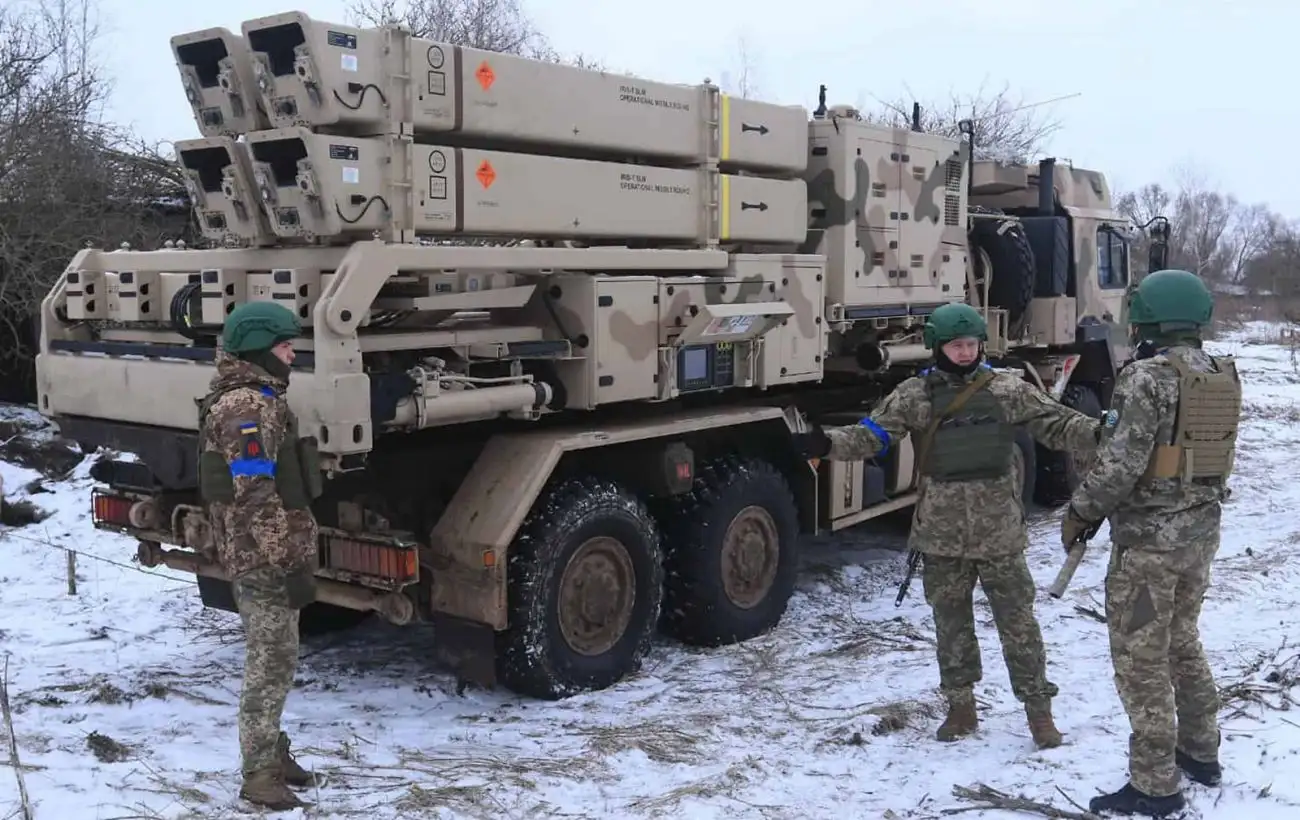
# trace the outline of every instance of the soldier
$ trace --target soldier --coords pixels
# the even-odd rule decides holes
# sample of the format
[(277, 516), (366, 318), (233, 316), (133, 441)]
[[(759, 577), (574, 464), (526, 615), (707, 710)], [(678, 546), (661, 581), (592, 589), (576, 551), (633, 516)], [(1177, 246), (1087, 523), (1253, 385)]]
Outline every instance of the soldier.
[(1014, 694), (1024, 705), (1033, 739), (1039, 748), (1059, 747), (1062, 738), (1053, 721), (1051, 703), (1059, 688), (1047, 679), (1044, 643), (1033, 610), (1035, 587), (1024, 554), (1029, 544), (1021, 494), (1025, 466), (1015, 441), (1015, 427), (1023, 424), (1034, 438), (1051, 448), (1089, 452), (1096, 444), (1101, 419), (1092, 419), (1055, 401), (1017, 375), (995, 372), (983, 359), (987, 328), (982, 314), (966, 304), (947, 304), (934, 311), (924, 327), (924, 343), (934, 351), (935, 366), (903, 382), (859, 425), (823, 431), (817, 428), (795, 439), (806, 456), (855, 461), (884, 455), (896, 440), (909, 433), (917, 441), (918, 489), (909, 546), (924, 555), (923, 586), (935, 620), (940, 687), (948, 703), (948, 714), (936, 734), (940, 741), (954, 741), (978, 728), (973, 687), (982, 677), (981, 656), (974, 627), (973, 590), (978, 579), (992, 608)]
[(1143, 278), (1131, 302), (1129, 320), (1146, 354), (1120, 371), (1095, 464), (1073, 494), (1061, 530), (1067, 551), (1078, 535), (1109, 516), (1113, 548), (1106, 578), (1106, 612), (1116, 688), (1130, 720), (1130, 782), (1117, 792), (1092, 799), (1089, 810), (1160, 816), (1184, 807), (1177, 767), (1198, 783), (1211, 786), (1220, 783), (1217, 687), (1200, 642), (1198, 620), (1220, 540), (1221, 507), (1233, 463), (1242, 392), (1233, 358), (1208, 356), (1201, 348), (1200, 330), (1211, 322), (1213, 297), (1198, 277), (1186, 271), (1162, 270)]
[(298, 438), (296, 421), (285, 398), (294, 352), (290, 341), (302, 334), (299, 322), (292, 312), (270, 301), (240, 305), (227, 318), (209, 395), (200, 403), (200, 490), (208, 509), (220, 561), (232, 579), (234, 595), (246, 635), (246, 657), (239, 711), (239, 732), (243, 779), (240, 795), (251, 802), (280, 811), (305, 805), (286, 786), (310, 787), (316, 780), (289, 755), (289, 736), (280, 730), (282, 711), (297, 667), (299, 610), (314, 600), (318, 529), (309, 505), (320, 493), (320, 471), (312, 440)]

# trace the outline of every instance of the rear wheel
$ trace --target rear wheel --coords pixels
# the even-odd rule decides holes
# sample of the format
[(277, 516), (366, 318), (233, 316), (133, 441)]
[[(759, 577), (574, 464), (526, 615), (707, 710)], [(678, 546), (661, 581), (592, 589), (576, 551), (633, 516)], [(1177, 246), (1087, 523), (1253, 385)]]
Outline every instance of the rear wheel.
[(773, 465), (761, 460), (727, 456), (706, 461), (698, 472), (692, 491), (674, 498), (657, 511), (665, 536), (667, 568), (662, 628), (668, 634), (688, 644), (714, 646), (743, 641), (767, 632), (781, 620), (793, 591), (796, 573), (795, 542), (799, 531), (795, 500), (783, 475)]
[(660, 611), (663, 577), (659, 534), (654, 521), (636, 496), (612, 481), (586, 477), (561, 480), (540, 498), (511, 548), (508, 569), (509, 627), (498, 635), (497, 674), (514, 692), (554, 700), (586, 690), (601, 690), (638, 671), (649, 648)]
[[(1075, 456), (1068, 453), (1049, 449), (1037, 444), (1037, 458), (1038, 470), (1035, 502), (1045, 506), (1058, 506), (1068, 500), (1082, 478), (1084, 467)], [(1094, 419), (1099, 419), (1103, 410), (1101, 402), (1095, 390), (1087, 384), (1071, 384), (1066, 387), (1061, 399), (1062, 404)]]

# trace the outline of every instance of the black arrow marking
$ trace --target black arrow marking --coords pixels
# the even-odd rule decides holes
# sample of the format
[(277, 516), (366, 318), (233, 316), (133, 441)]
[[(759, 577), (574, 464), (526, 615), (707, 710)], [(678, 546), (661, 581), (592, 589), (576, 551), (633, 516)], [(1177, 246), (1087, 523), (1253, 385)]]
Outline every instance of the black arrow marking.
[(756, 209), (760, 211), (765, 211), (769, 208), (765, 201), (754, 204), (742, 201), (741, 204), (741, 210), (743, 211), (752, 209)]
[(766, 126), (761, 124), (756, 126), (741, 122), (741, 133), (750, 132), (756, 132), (761, 135), (767, 134), (770, 130)]

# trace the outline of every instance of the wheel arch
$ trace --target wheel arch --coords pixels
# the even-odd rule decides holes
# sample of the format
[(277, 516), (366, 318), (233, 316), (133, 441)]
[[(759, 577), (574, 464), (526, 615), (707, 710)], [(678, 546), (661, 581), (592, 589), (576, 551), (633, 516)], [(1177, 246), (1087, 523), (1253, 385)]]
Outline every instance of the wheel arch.
[(795, 455), (781, 408), (764, 406), (688, 413), (597, 428), (572, 428), (497, 435), (489, 439), (446, 507), (430, 534), (431, 608), (434, 614), (450, 616), (502, 630), (508, 626), (507, 571), (510, 545), (551, 478), (576, 473), (603, 474), (634, 486), (630, 488), (644, 493), (645, 487), (636, 485), (646, 466), (645, 455), (664, 452), (662, 447), (643, 448), (649, 442), (683, 441), (696, 456), (727, 450), (768, 458), (789, 478), (799, 506), (801, 528), (816, 527), (816, 477), (811, 467)]

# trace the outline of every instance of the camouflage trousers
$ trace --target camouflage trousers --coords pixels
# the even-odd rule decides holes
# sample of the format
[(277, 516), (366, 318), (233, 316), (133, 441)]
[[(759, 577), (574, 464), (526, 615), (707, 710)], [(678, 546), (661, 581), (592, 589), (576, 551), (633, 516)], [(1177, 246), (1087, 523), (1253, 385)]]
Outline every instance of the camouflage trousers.
[(1116, 687), (1131, 724), (1129, 755), (1130, 781), (1139, 790), (1159, 797), (1174, 794), (1180, 787), (1175, 761), (1176, 748), (1199, 762), (1217, 761), (1219, 741), (1217, 718), (1220, 704), (1217, 687), (1201, 645), (1198, 624), (1203, 599), (1210, 583), (1210, 568), (1218, 547), (1217, 537), (1172, 551), (1147, 551), (1139, 548), (1114, 546), (1106, 579), (1106, 613)]
[(1023, 552), (977, 560), (924, 555), (923, 582), (926, 599), (932, 608), (937, 634), (937, 650), (941, 691), (948, 700), (971, 698), (974, 684), (982, 678), (981, 654), (975, 630), (973, 595), (975, 584), (979, 582), (990, 604), (1015, 697), (1022, 702), (1040, 703), (1055, 697), (1059, 689), (1046, 678), (1045, 650), (1040, 628), (1033, 611), (1036, 589)]
[(279, 756), (277, 747), (283, 710), (297, 668), (299, 643), (299, 611), (271, 601), (280, 601), (285, 593), (275, 586), (281, 584), (274, 571), (254, 570), (240, 577), (234, 584), (235, 597), (245, 632), (246, 655), (238, 718), (242, 770), (245, 774), (279, 765)]

